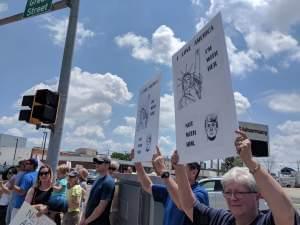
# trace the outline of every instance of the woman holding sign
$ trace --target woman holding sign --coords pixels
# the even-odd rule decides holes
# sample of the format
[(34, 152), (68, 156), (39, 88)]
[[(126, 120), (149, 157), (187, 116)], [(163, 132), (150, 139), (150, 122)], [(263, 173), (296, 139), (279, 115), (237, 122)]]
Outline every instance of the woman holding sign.
[[(230, 211), (223, 209), (216, 209), (208, 207), (196, 200), (188, 183), (186, 172), (184, 166), (178, 164), (179, 158), (176, 152), (172, 157), (172, 161), (175, 167), (177, 181), (179, 188), (179, 197), (181, 205), (185, 212), (195, 225), (209, 224), (210, 225), (293, 225), (298, 224), (299, 217), (293, 207), (291, 202), (277, 181), (275, 181), (269, 173), (264, 169), (252, 158), (251, 145), (250, 141), (244, 132), (237, 131), (238, 136), (235, 142), (237, 152), (244, 163), (248, 168), (235, 167), (226, 173), (223, 177), (222, 185), (224, 190), (223, 194)], [(266, 213), (259, 212), (258, 205), (260, 194), (264, 197), (270, 208)]]
[(37, 209), (40, 211), (40, 210), (45, 208), (48, 202), (50, 197), (53, 190), (52, 186), (52, 182), (53, 174), (51, 169), (48, 165), (44, 164), (40, 168), (38, 172), (38, 176), (37, 180), (36, 185), (31, 188), (28, 192), (26, 196), (25, 201), (32, 205)]

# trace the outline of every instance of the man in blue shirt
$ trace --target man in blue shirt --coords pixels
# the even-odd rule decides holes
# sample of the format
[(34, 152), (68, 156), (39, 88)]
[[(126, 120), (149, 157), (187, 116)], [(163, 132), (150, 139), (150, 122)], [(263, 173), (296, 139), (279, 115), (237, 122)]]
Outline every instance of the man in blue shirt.
[[(136, 162), (135, 165), (137, 173), (143, 189), (147, 192), (153, 196), (154, 200), (163, 204), (164, 208), (164, 214), (163, 225), (191, 225), (192, 223), (182, 210), (180, 205), (178, 193), (178, 186), (174, 179), (170, 175), (169, 171), (167, 171), (165, 166), (163, 157), (157, 147), (157, 153), (153, 157), (152, 163), (157, 173), (164, 181), (165, 185), (153, 184), (149, 177), (145, 172), (141, 162)], [(200, 186), (196, 181), (200, 171), (200, 167), (199, 163), (195, 162), (186, 165), (186, 170), (189, 178), (189, 182), (196, 198), (202, 203), (206, 205), (209, 205), (208, 195), (207, 191)], [(132, 155), (135, 153), (133, 151)]]
[(92, 159), (96, 166), (96, 170), (99, 174), (91, 189), (88, 201), (87, 201), (85, 213), (83, 215), (81, 220), (80, 225), (110, 225), (109, 217), (111, 205), (114, 193), (115, 187), (115, 183), (113, 178), (109, 174), (110, 159), (106, 156), (100, 157)]
[(24, 174), (21, 178), (18, 184), (14, 184), (13, 188), (12, 189), (13, 191), (16, 195), (15, 200), (13, 203), (13, 209), (11, 215), (11, 219), (15, 216), (17, 212), (21, 207), (25, 199), (25, 197), (29, 189), (33, 186), (35, 182), (37, 177), (37, 172), (34, 170), (36, 170), (38, 166), (38, 162), (36, 159), (32, 158), (24, 162), (25, 168), (25, 172)]

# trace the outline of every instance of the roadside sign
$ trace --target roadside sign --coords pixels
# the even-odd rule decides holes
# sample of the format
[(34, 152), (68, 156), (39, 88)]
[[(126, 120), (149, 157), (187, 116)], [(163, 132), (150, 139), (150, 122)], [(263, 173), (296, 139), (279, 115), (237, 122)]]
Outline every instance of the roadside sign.
[(36, 16), (36, 15), (44, 13), (50, 10), (52, 5), (52, 0), (28, 0), (26, 6), (23, 17), (27, 17)]
[(243, 122), (239, 122), (239, 126), (240, 130), (244, 131), (247, 135), (251, 141), (252, 151), (253, 156), (258, 157), (268, 157), (269, 155), (269, 137), (268, 126), (266, 125), (254, 123)]

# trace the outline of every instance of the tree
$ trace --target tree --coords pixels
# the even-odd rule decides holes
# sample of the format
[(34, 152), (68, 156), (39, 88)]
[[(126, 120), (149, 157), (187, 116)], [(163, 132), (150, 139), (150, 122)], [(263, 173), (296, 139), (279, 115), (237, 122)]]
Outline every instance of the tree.
[(265, 167), (268, 171), (270, 174), (272, 171), (272, 169), (275, 164), (275, 156), (273, 156), (275, 155), (271, 156), (263, 160), (262, 161), (265, 166)]
[(114, 152), (111, 154), (111, 158), (116, 159), (128, 161), (130, 161), (130, 154), (128, 153), (124, 153)]
[(222, 163), (221, 168), (221, 169), (224, 173), (231, 169), (232, 168), (236, 166), (243, 166), (243, 162), (241, 160), (239, 156), (237, 157), (229, 157), (225, 159), (224, 163)]

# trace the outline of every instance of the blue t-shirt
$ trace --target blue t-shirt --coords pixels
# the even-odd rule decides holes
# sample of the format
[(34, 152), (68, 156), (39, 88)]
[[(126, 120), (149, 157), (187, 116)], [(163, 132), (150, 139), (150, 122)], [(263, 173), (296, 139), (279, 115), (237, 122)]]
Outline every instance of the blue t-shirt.
[(57, 185), (63, 186), (61, 187), (63, 188), (59, 191), (53, 191), (52, 194), (53, 197), (58, 197), (56, 196), (65, 197), (66, 199), (67, 194), (66, 196), (67, 190), (67, 179), (65, 178), (60, 178), (62, 179), (57, 179), (56, 184)]
[[(36, 171), (32, 171), (24, 174), (20, 180), (19, 185), (20, 189), (26, 191), (27, 194), (28, 190), (33, 186), (33, 185), (36, 181), (37, 176), (37, 172)], [(21, 195), (17, 193), (15, 199), (13, 206), (13, 208), (20, 208), (25, 200), (26, 194), (23, 195)]]
[[(191, 225), (192, 223), (182, 210), (178, 209), (175, 204), (172, 200), (169, 194), (165, 185), (161, 185), (155, 184), (156, 185), (152, 185), (152, 194), (155, 201), (160, 202), (164, 205), (164, 214), (163, 225)], [(208, 194), (206, 190), (202, 188), (199, 184), (195, 184), (193, 185), (192, 186), (192, 190), (197, 199), (201, 202), (207, 205), (209, 205)]]
[[(198, 225), (207, 225), (205, 224), (214, 225), (235, 225), (235, 219), (232, 214), (228, 210), (211, 208), (204, 205), (197, 201), (194, 207), (193, 212), (193, 224)], [(275, 225), (275, 224), (271, 210), (268, 210), (264, 212), (260, 212), (258, 216), (256, 218), (250, 225)], [(299, 217), (295, 211), (295, 225), (299, 224), (298, 219), (299, 221)]]
[(114, 179), (110, 176), (108, 175), (97, 179), (94, 183), (91, 189), (88, 201), (86, 205), (85, 218), (88, 218), (99, 204), (101, 200), (105, 200), (109, 202), (104, 211), (96, 220), (92, 221), (89, 225), (108, 225), (110, 224), (109, 219), (110, 210), (115, 188), (115, 184)]

